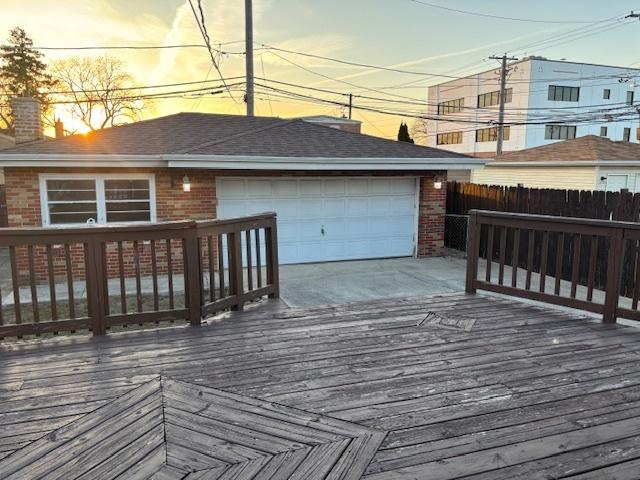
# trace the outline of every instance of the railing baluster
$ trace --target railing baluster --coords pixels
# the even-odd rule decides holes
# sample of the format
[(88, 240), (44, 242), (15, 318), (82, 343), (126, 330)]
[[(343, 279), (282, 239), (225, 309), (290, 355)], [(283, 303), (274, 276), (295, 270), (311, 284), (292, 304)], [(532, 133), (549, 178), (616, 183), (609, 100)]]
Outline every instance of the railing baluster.
[[(198, 287), (200, 292), (204, 292), (204, 269), (202, 263), (203, 259), (202, 250), (203, 246), (202, 245), (202, 238), (196, 236), (196, 244), (197, 250), (196, 254), (197, 260), (198, 282), (199, 280)], [(204, 294), (200, 295), (200, 300), (201, 304), (204, 304), (205, 300)]]
[(224, 250), (223, 235), (221, 232), (218, 236), (218, 265), (219, 285), (220, 293), (219, 298), (224, 298), (227, 296), (225, 292), (225, 284), (224, 261)]
[(565, 237), (565, 233), (559, 233), (558, 238), (558, 242), (556, 254), (556, 265), (554, 274), (555, 276), (555, 281), (554, 294), (559, 295), (560, 293), (563, 270), (564, 249)]
[(267, 261), (267, 283), (273, 287), (273, 292), (268, 296), (271, 298), (279, 298), (280, 294), (279, 287), (279, 274), (278, 245), (277, 234), (276, 221), (275, 217), (270, 220), (270, 224), (265, 230), (265, 237)]
[(527, 267), (525, 287), (526, 291), (531, 289), (531, 280), (533, 268), (533, 258), (535, 235), (535, 231), (530, 228), (528, 236), (528, 244)]
[[(587, 301), (592, 301), (595, 279), (596, 263), (597, 259), (598, 243), (598, 236), (592, 235), (590, 242), (590, 254), (588, 272), (588, 280), (587, 285), (588, 289), (587, 294)], [(640, 257), (638, 260), (640, 261)]]
[(21, 321), (20, 288), (18, 278), (18, 271), (16, 257), (15, 246), (9, 246), (10, 257), (10, 261), (12, 273), (12, 287), (13, 289), (14, 303), (15, 323), (20, 325)]
[(243, 296), (244, 292), (244, 281), (242, 255), (241, 232), (240, 230), (236, 230), (231, 235), (230, 244), (227, 246), (230, 253), (229, 272), (230, 270), (230, 286), (236, 298), (235, 302), (231, 307), (232, 310), (242, 311), (244, 307), (244, 300)]
[(35, 323), (39, 322), (39, 311), (37, 291), (37, 284), (35, 268), (34, 262), (34, 258), (33, 245), (28, 245), (28, 253), (29, 275), (31, 297), (32, 309), (33, 320)]
[(572, 254), (573, 258), (572, 263), (571, 291), (571, 298), (576, 298), (577, 288), (577, 284), (579, 276), (579, 267), (581, 244), (581, 234), (574, 234), (573, 243)]
[(215, 291), (215, 278), (214, 257), (214, 253), (213, 236), (207, 236), (208, 254), (209, 278), (209, 298), (212, 303), (216, 298)]
[(67, 284), (68, 296), (68, 301), (69, 315), (71, 319), (76, 319), (75, 304), (75, 297), (74, 286), (73, 273), (71, 253), (71, 249), (69, 244), (65, 242), (65, 260)]
[(246, 246), (247, 268), (247, 279), (248, 285), (247, 289), (250, 291), (253, 290), (253, 276), (252, 255), (252, 251), (250, 230), (245, 231), (246, 242)]
[(504, 271), (506, 255), (506, 243), (508, 231), (506, 227), (500, 228), (500, 245), (499, 268), (499, 285), (503, 285), (504, 281)]
[(157, 261), (156, 254), (156, 240), (152, 238), (151, 243), (151, 254), (152, 276), (153, 300), (154, 311), (158, 311), (159, 309), (158, 281)]
[(256, 227), (255, 232), (256, 256), (257, 280), (257, 284), (258, 288), (262, 288), (262, 275), (261, 254), (260, 231), (260, 229)]
[(57, 309), (56, 293), (55, 284), (55, 275), (53, 263), (52, 252), (52, 245), (47, 243), (46, 249), (47, 263), (50, 298), (51, 317), (53, 321), (58, 320)]
[(546, 284), (546, 277), (548, 254), (549, 232), (544, 230), (542, 241), (541, 261), (540, 272), (540, 285), (539, 291), (544, 293)]
[(485, 278), (486, 282), (491, 282), (491, 272), (493, 256), (494, 244), (494, 226), (489, 224), (488, 230), (488, 234), (486, 250), (486, 259)]
[(166, 249), (167, 267), (168, 287), (169, 303), (169, 307), (172, 311), (174, 308), (174, 300), (173, 277), (172, 252), (172, 243), (171, 239), (166, 239)]
[(127, 301), (126, 294), (125, 275), (123, 253), (123, 245), (122, 241), (118, 241), (117, 245), (118, 265), (119, 271), (120, 295), (121, 305), (121, 313), (126, 315), (127, 311)]
[(143, 311), (142, 302), (141, 281), (140, 258), (139, 248), (139, 244), (138, 240), (133, 240), (133, 246), (135, 279), (136, 289), (136, 298), (137, 310), (139, 313)]
[(514, 232), (514, 239), (512, 255), (511, 264), (512, 262), (512, 279), (511, 286), (515, 288), (517, 285), (517, 273), (519, 264), (520, 252), (520, 229), (516, 228)]

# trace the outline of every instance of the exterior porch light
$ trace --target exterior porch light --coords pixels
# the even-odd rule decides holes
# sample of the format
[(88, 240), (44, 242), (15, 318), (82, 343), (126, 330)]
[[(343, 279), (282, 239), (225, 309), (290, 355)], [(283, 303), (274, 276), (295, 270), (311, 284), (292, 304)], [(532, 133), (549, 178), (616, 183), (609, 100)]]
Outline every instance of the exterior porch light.
[(443, 184), (443, 180), (441, 176), (436, 176), (434, 179), (434, 185), (433, 183), (434, 189), (438, 190), (442, 189)]
[(191, 190), (191, 184), (188, 176), (186, 175), (185, 175), (182, 180), (183, 191), (186, 192), (190, 192)]

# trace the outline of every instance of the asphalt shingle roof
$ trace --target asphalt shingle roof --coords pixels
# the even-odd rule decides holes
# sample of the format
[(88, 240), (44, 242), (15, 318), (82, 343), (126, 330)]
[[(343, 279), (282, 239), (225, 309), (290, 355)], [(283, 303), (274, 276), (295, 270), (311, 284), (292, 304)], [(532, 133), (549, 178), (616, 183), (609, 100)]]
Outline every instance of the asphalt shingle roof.
[(173, 115), (102, 130), (85, 135), (75, 135), (52, 141), (38, 141), (3, 150), (1, 154), (46, 154), (93, 155), (107, 154), (122, 155), (143, 155), (176, 154), (286, 157), (371, 158), (469, 158), (468, 156), (443, 150), (383, 139), (367, 135), (347, 132), (297, 119), (291, 120), (267, 117), (257, 117), (196, 113), (180, 113)]
[(575, 138), (551, 144), (508, 153), (496, 158), (495, 162), (534, 162), (557, 161), (588, 161), (611, 160), (640, 160), (640, 145), (636, 143), (620, 141), (613, 141), (607, 138), (591, 135)]

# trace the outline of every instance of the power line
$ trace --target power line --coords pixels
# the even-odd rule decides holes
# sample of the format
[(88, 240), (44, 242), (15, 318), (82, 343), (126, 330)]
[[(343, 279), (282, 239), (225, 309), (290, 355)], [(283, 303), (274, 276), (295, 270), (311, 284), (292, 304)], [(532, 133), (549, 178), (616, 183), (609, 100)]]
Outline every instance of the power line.
[(593, 23), (593, 20), (589, 21), (561, 20), (549, 20), (533, 19), (513, 17), (509, 17), (470, 11), (451, 8), (419, 0), (410, 0), (411, 2), (429, 7), (453, 12), (468, 15), (504, 20), (523, 22), (535, 23), (558, 24), (586, 24)]
[(192, 1), (193, 0), (188, 0), (190, 6), (195, 18), (196, 22), (205, 42), (209, 54), (214, 67), (218, 73), (219, 77), (232, 100), (236, 103), (238, 102), (225, 82), (224, 77), (219, 67), (212, 48), (209, 36), (207, 31), (202, 7), (201, 0), (197, 0), (200, 13), (200, 19)]

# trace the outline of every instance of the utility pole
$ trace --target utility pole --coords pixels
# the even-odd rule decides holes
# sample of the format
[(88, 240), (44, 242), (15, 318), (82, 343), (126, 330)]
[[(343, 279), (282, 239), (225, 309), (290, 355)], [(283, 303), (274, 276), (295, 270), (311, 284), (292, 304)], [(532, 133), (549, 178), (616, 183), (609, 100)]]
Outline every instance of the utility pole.
[(246, 98), (247, 116), (251, 117), (254, 116), (254, 71), (253, 48), (253, 31), (252, 8), (252, 0), (245, 0), (245, 35), (246, 77)]
[(353, 94), (349, 94), (349, 99), (348, 118), (351, 119), (352, 119), (352, 114), (353, 98)]
[(519, 60), (514, 57), (507, 57), (506, 53), (501, 57), (491, 56), (490, 59), (501, 60), (501, 66), (500, 90), (499, 103), (499, 117), (497, 131), (497, 142), (496, 155), (499, 156), (502, 154), (504, 137), (504, 119), (506, 95), (506, 78), (508, 73), (507, 62), (509, 60)]

